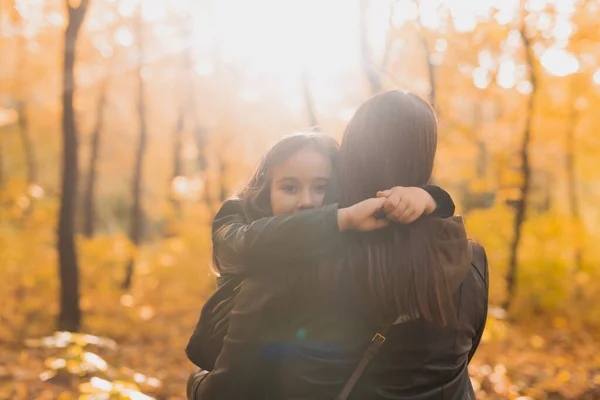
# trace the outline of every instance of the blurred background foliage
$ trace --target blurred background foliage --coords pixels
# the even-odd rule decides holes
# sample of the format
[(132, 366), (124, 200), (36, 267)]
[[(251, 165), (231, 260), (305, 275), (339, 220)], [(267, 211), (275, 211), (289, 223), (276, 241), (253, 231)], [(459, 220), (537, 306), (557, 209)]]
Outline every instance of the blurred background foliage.
[[(483, 0), (471, 3), (461, 0), (318, 0), (292, 1), (260, 0), (0, 0), (0, 272), (0, 399), (143, 398), (142, 392), (159, 399), (184, 398), (186, 375), (192, 368), (182, 352), (204, 301), (216, 286), (211, 272), (210, 221), (222, 201), (239, 190), (264, 151), (284, 134), (317, 129), (340, 139), (345, 125), (363, 100), (382, 90), (402, 87), (430, 100), (440, 116), (440, 134), (434, 181), (452, 194), (472, 236), (486, 247), (491, 269), (490, 315), (484, 341), (470, 369), (481, 399), (600, 398), (600, 353), (598, 343), (600, 307), (595, 295), (600, 288), (600, 213), (599, 125), (600, 85), (600, 0)], [(67, 339), (54, 331), (80, 331), (113, 339), (117, 348), (100, 347), (91, 336), (76, 337), (58, 350), (55, 341), (26, 342), (44, 337)], [(89, 346), (99, 353), (84, 358)], [(139, 376), (153, 377), (153, 386)]]

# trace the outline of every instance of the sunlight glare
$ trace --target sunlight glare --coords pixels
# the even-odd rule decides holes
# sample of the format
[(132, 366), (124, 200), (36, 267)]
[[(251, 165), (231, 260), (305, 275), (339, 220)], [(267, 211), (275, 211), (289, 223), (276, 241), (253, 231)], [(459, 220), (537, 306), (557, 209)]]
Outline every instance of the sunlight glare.
[[(240, 65), (244, 71), (255, 71), (254, 75), (248, 79), (248, 83), (272, 86), (285, 100), (283, 104), (293, 108), (292, 112), (303, 112), (302, 88), (299, 82), (302, 70), (306, 70), (316, 81), (330, 82), (344, 72), (360, 68), (360, 46), (358, 24), (358, 5), (342, 0), (332, 0), (325, 2), (318, 0), (307, 0), (303, 2), (283, 2), (276, 0), (258, 0), (251, 2), (240, 0), (230, 0), (205, 4), (193, 12), (194, 26), (194, 41), (200, 57), (212, 57), (216, 48), (222, 62)], [(368, 10), (367, 20), (372, 56), (379, 59), (385, 47), (385, 34), (390, 4), (386, 2), (386, 6)], [(310, 89), (318, 96), (321, 88), (313, 84)], [(335, 29), (331, 28), (335, 20)]]
[(96, 377), (91, 377), (90, 382), (91, 386), (98, 389), (106, 391), (111, 391), (113, 386), (109, 381)]
[(130, 294), (123, 294), (120, 298), (120, 304), (124, 306), (125, 307), (132, 307), (134, 304), (134, 299), (132, 295)]
[(209, 76), (213, 74), (214, 72), (214, 67), (213, 63), (206, 61), (201, 61), (196, 63), (195, 67), (195, 71), (198, 76)]
[(260, 101), (261, 97), (260, 92), (256, 89), (250, 88), (240, 89), (238, 95), (241, 100), (248, 103), (255, 103), (259, 101)]
[[(282, 73), (286, 71), (294, 74), (303, 63), (319, 71), (331, 74), (340, 70), (357, 58), (358, 49), (356, 19), (358, 12), (341, 0), (325, 2), (314, 0), (291, 4), (273, 0), (259, 0), (255, 2), (237, 1), (216, 2), (214, 12), (214, 18), (207, 22), (208, 27), (218, 39), (220, 48), (225, 54), (229, 53), (237, 59), (242, 59), (251, 67), (257, 64), (261, 71)], [(348, 9), (344, 19), (338, 17), (340, 8)], [(336, 20), (336, 29), (330, 29), (331, 20)], [(271, 10), (267, 14), (264, 10)]]
[(401, 0), (394, 5), (393, 10), (392, 22), (395, 27), (402, 27), (405, 23), (409, 21), (416, 20), (419, 15), (419, 11), (417, 5), (413, 1), (409, 0)]
[(517, 91), (522, 94), (528, 94), (532, 93), (533, 89), (533, 86), (531, 82), (529, 81), (522, 81), (517, 84)]
[(150, 22), (157, 21), (163, 18), (166, 14), (166, 4), (164, 0), (143, 0), (142, 5), (142, 13), (144, 20)]
[(527, 0), (526, 5), (526, 7), (527, 11), (532, 12), (538, 12), (544, 10), (546, 7), (546, 0)]
[(482, 89), (486, 89), (491, 81), (491, 77), (489, 73), (486, 69), (479, 67), (474, 70), (472, 75), (474, 84), (477, 88)]
[[(480, 0), (476, 2), (472, 2), (469, 0), (443, 0), (445, 8), (449, 10), (454, 26), (458, 32), (472, 32), (477, 26), (478, 22), (489, 20), (493, 5), (493, 0)], [(437, 12), (438, 16), (441, 13)]]
[(600, 4), (597, 2), (588, 2), (586, 6), (587, 11), (592, 14), (594, 14), (598, 12), (600, 8)]
[(541, 15), (540, 13), (537, 23), (537, 29), (541, 31), (545, 31), (549, 30), (552, 26), (552, 18), (550, 14), (546, 13), (542, 13)]
[(440, 26), (441, 20), (440, 7), (443, 3), (439, 0), (424, 0), (419, 2), (419, 18), (420, 24), (424, 27), (433, 30), (437, 30)]
[(154, 398), (144, 394), (143, 393), (131, 390), (127, 390), (126, 393), (127, 391), (126, 395), (132, 400), (154, 400)]
[(146, 380), (147, 379), (146, 376), (140, 373), (134, 373), (133, 378), (135, 382), (139, 384), (143, 384)]
[(541, 57), (540, 61), (542, 66), (551, 74), (557, 76), (568, 76), (578, 71), (580, 67), (578, 59), (572, 54), (563, 49), (552, 47), (546, 50)]
[(83, 355), (83, 359), (88, 363), (98, 370), (103, 371), (107, 370), (108, 366), (107, 362), (102, 358), (96, 354), (89, 352), (85, 352)]
[(128, 28), (124, 27), (119, 27), (116, 31), (114, 35), (114, 39), (116, 43), (122, 46), (127, 47), (132, 45), (133, 43), (133, 36), (131, 32)]
[(65, 368), (67, 364), (66, 360), (62, 358), (51, 358), (45, 361), (45, 363), (47, 367), (55, 370)]
[(29, 195), (35, 198), (41, 198), (44, 194), (44, 189), (38, 185), (36, 184), (31, 184), (29, 187)]
[(434, 53), (430, 55), (429, 60), (432, 65), (437, 66), (442, 65), (444, 57), (442, 53)]
[(516, 66), (514, 60), (507, 60), (501, 62), (498, 73), (496, 77), (497, 85), (505, 89), (510, 89), (514, 87), (516, 83)]
[(593, 82), (598, 85), (600, 85), (600, 68), (596, 70), (593, 76)]
[(445, 39), (439, 38), (441, 39), (437, 39), (435, 45), (435, 50), (439, 52), (444, 52), (447, 48), (447, 42)]
[(474, 15), (465, 10), (458, 11), (457, 9), (451, 9), (451, 14), (453, 18), (454, 25), (457, 31), (458, 32), (465, 33), (473, 31), (477, 27), (477, 22)]
[(46, 18), (49, 23), (57, 27), (63, 27), (66, 22), (65, 17), (60, 13), (56, 12), (52, 12), (51, 14), (50, 12)]
[(518, 48), (521, 44), (522, 39), (521, 36), (520, 32), (517, 30), (511, 30), (508, 35), (506, 40), (506, 44), (510, 47), (513, 48)]
[(118, 12), (121, 16), (126, 17), (130, 17), (134, 15), (138, 2), (138, 0), (122, 0), (118, 2)]
[(172, 179), (172, 191), (176, 194), (180, 196), (182, 196), (188, 193), (189, 191), (189, 181), (187, 177), (183, 176), (178, 176)]
[(487, 69), (488, 70), (494, 70), (495, 68), (495, 63), (493, 59), (492, 53), (489, 50), (485, 49), (487, 50), (480, 51), (478, 55), (478, 57), (479, 65), (483, 68)]
[(575, 10), (575, 1), (577, 0), (548, 0), (549, 3), (553, 4), (553, 5), (555, 9), (558, 14), (572, 14)]
[(140, 308), (139, 312), (139, 316), (140, 316), (142, 320), (147, 321), (154, 317), (155, 313), (153, 308), (149, 305), (145, 305)]
[(568, 16), (560, 15), (556, 17), (556, 19), (554, 27), (552, 31), (552, 36), (557, 40), (567, 40), (573, 33), (573, 28), (570, 21)]
[(114, 52), (112, 47), (108, 42), (107, 38), (105, 37), (97, 37), (92, 40), (94, 46), (104, 58), (108, 58), (112, 56)]
[(510, 23), (517, 16), (519, 8), (519, 4), (520, 0), (496, 0), (492, 6), (498, 10), (495, 14), (494, 19), (501, 25), (506, 25)]
[(338, 114), (338, 118), (343, 121), (346, 122), (350, 121), (354, 115), (356, 110), (352, 108), (342, 109)]

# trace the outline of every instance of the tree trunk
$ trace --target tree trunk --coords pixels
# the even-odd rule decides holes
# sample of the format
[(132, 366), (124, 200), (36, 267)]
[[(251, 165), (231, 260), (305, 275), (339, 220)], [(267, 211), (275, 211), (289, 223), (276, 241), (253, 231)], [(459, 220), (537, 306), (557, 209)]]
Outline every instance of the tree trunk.
[(62, 188), (58, 232), (59, 273), (60, 281), (60, 311), (58, 319), (58, 330), (78, 331), (81, 323), (81, 313), (79, 305), (79, 276), (76, 250), (74, 240), (74, 218), (75, 214), (78, 172), (78, 158), (77, 135), (73, 103), (73, 98), (75, 86), (74, 77), (74, 69), (77, 37), (88, 6), (89, 0), (82, 0), (78, 8), (72, 7), (66, 0), (69, 17), (68, 24), (65, 34), (63, 94), (62, 93), (63, 111), (63, 147)]
[[(32, 140), (31, 140), (27, 115), (27, 95), (21, 87), (15, 88), (19, 94), (19, 98), (17, 104), (18, 126), (24, 154), (26, 170), (26, 175), (27, 183), (30, 190), (33, 185), (37, 183), (37, 166), (35, 159)], [(27, 40), (24, 36), (20, 36), (17, 51), (17, 67), (20, 78), (16, 80), (17, 85), (22, 86), (26, 84), (23, 74), (24, 74), (28, 61), (25, 55)], [(26, 23), (22, 19), (21, 24)]]
[(307, 112), (310, 125), (313, 130), (319, 132), (321, 131), (316, 114), (315, 110), (312, 96), (309, 85), (308, 76), (305, 70), (303, 70), (301, 78), (302, 82), (303, 95), (305, 102)]
[(0, 131), (0, 192), (3, 188), (4, 184), (4, 157), (3, 140), (3, 136)]
[[(3, 144), (4, 144), (3, 140), (4, 136), (2, 133), (2, 126), (0, 126), (0, 192), (2, 191), (4, 183), (4, 148)], [(4, 23), (5, 19), (3, 18), (5, 10), (0, 4), (0, 36), (3, 36), (4, 32)], [(4, 47), (0, 47), (0, 59), (3, 59), (5, 56), (1, 53)]]
[(37, 171), (32, 140), (31, 140), (26, 112), (26, 104), (23, 102), (19, 102), (17, 110), (18, 114), (18, 122), (21, 139), (25, 157), (27, 182), (30, 188), (37, 183)]
[(476, 135), (476, 144), (478, 148), (478, 154), (476, 166), (476, 175), (478, 179), (485, 179), (487, 175), (488, 159), (488, 153), (487, 146), (485, 141), (480, 133), (480, 129), (484, 126), (484, 120), (483, 115), (482, 108), (479, 103), (475, 108), (474, 128)]
[(198, 171), (203, 180), (203, 200), (208, 210), (212, 210), (212, 200), (210, 184), (208, 172), (208, 163), (206, 151), (207, 147), (207, 131), (198, 119), (196, 108), (195, 98), (193, 88), (194, 87), (193, 82), (192, 72), (190, 69), (189, 82), (190, 88), (192, 88), (192, 92), (189, 97), (190, 107), (189, 107), (193, 123), (193, 136), (196, 142), (197, 154), (197, 165)]
[(227, 179), (226, 180), (227, 170), (228, 170), (224, 155), (220, 151), (219, 166), (220, 189), (219, 192), (219, 203), (223, 203), (226, 199), (228, 194)]
[(430, 85), (429, 100), (430, 105), (437, 111), (436, 102), (436, 90), (435, 67), (431, 61), (431, 52), (428, 43), (427, 39), (421, 30), (420, 36), (421, 34), (421, 39), (425, 52), (428, 71), (428, 77)]
[(368, 0), (359, 0), (359, 18), (360, 40), (362, 65), (366, 72), (372, 95), (381, 92), (382, 87), (380, 72), (376, 69), (371, 56), (367, 32), (367, 24), (366, 19)]
[[(567, 175), (569, 206), (573, 227), (578, 231), (582, 229), (582, 224), (579, 203), (579, 198), (577, 188), (577, 181), (575, 163), (575, 136), (578, 120), (578, 116), (576, 108), (576, 91), (575, 76), (573, 76), (571, 84), (571, 93), (570, 110), (567, 123), (565, 139), (566, 157), (565, 164)], [(582, 271), (582, 244), (578, 238), (574, 247), (574, 260), (576, 273)]]
[(192, 76), (193, 70), (193, 66), (191, 50), (192, 24), (189, 14), (183, 23), (182, 34), (186, 39), (187, 45), (182, 57), (182, 68), (186, 76), (179, 81), (180, 87), (178, 92), (185, 93), (185, 98), (181, 102), (179, 106), (177, 121), (173, 135), (173, 158), (172, 175), (169, 184), (170, 201), (174, 208), (178, 217), (181, 217), (181, 202), (174, 194), (172, 188), (172, 184), (175, 178), (182, 175), (183, 171), (181, 154), (183, 145), (183, 135), (186, 124), (186, 115), (194, 115), (193, 90), (193, 80)]
[(393, 19), (394, 13), (394, 9), (397, 2), (393, 2), (390, 6), (388, 17), (388, 30), (386, 34), (386, 39), (384, 53), (381, 61), (380, 70), (382, 74), (387, 75), (387, 69), (391, 48), (392, 48), (393, 40), (391, 37), (393, 35), (394, 23)]
[(516, 205), (516, 214), (514, 222), (514, 234), (510, 249), (509, 267), (506, 279), (507, 289), (507, 297), (504, 304), (504, 309), (509, 310), (515, 295), (516, 289), (516, 279), (518, 268), (518, 252), (522, 234), (522, 226), (526, 218), (526, 213), (530, 188), (531, 168), (529, 158), (529, 146), (530, 146), (537, 87), (537, 82), (534, 63), (534, 58), (530, 40), (525, 31), (525, 24), (523, 23), (521, 30), (521, 37), (524, 45), (529, 72), (529, 77), (533, 88), (528, 101), (526, 118), (522, 143), (521, 146), (521, 154), (522, 164), (521, 168), (523, 179), (522, 185), (520, 189), (521, 196)]
[(95, 218), (96, 214), (95, 207), (95, 193), (97, 173), (97, 167), (99, 156), (101, 136), (103, 130), (107, 97), (108, 77), (101, 84), (99, 100), (98, 100), (96, 112), (97, 117), (95, 126), (93, 131), (91, 145), (91, 153), (88, 168), (88, 177), (84, 197), (84, 226), (83, 232), (86, 237), (90, 238), (94, 235), (95, 229)]
[(196, 109), (195, 84), (193, 62), (191, 50), (193, 43), (192, 37), (193, 33), (193, 20), (188, 16), (184, 23), (185, 31), (184, 35), (187, 36), (188, 44), (185, 61), (186, 65), (187, 91), (187, 104), (188, 120), (191, 125), (192, 136), (196, 144), (197, 154), (197, 170), (203, 181), (203, 191), (202, 200), (205, 204), (208, 210), (212, 210), (212, 198), (208, 170), (208, 162), (207, 151), (208, 133), (207, 129), (203, 126), (198, 117), (198, 113)]
[(182, 104), (179, 109), (179, 113), (177, 119), (176, 126), (173, 133), (173, 159), (172, 174), (169, 185), (170, 201), (175, 210), (178, 217), (181, 217), (181, 202), (175, 195), (173, 192), (172, 184), (177, 177), (182, 175), (182, 160), (181, 156), (183, 144), (183, 135), (185, 124), (185, 106)]
[(207, 171), (208, 165), (206, 152), (207, 132), (205, 128), (196, 121), (193, 128), (194, 136), (198, 153), (197, 158), (198, 171), (203, 180), (203, 200), (208, 210), (213, 210), (212, 204), (211, 187)]
[[(138, 86), (137, 106), (139, 125), (139, 136), (136, 154), (132, 188), (131, 222), (130, 227), (129, 238), (137, 249), (142, 240), (143, 226), (143, 214), (141, 196), (141, 188), (143, 180), (143, 164), (147, 141), (146, 113), (144, 101), (145, 86), (142, 73), (144, 62), (144, 44), (142, 36), (142, 13), (141, 4), (138, 7), (138, 14), (136, 20), (136, 32), (138, 40), (138, 46), (139, 56), (137, 72)], [(135, 257), (132, 257), (126, 268), (126, 274), (122, 286), (125, 290), (131, 287), (134, 269)]]

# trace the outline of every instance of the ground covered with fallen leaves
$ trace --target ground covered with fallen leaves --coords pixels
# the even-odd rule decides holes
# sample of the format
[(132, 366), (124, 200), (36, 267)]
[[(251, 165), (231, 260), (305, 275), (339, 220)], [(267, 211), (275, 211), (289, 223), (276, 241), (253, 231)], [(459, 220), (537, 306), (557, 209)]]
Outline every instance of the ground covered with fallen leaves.
[[(95, 399), (94, 394), (116, 392), (116, 388), (132, 388), (156, 399), (184, 399), (186, 378), (193, 367), (184, 354), (184, 349), (204, 300), (215, 286), (204, 261), (199, 262), (185, 252), (186, 245), (174, 239), (148, 251), (138, 260), (136, 278), (132, 291), (124, 292), (118, 286), (124, 268), (119, 241), (96, 239), (93, 244), (83, 244), (81, 305), (84, 313), (83, 332), (112, 340), (117, 346), (85, 343), (74, 347), (77, 354), (65, 355), (65, 349), (49, 348), (31, 340), (53, 335), (57, 305), (57, 284), (53, 268), (7, 268), (6, 276), (0, 283), (2, 301), (0, 319), (0, 399), (22, 400), (37, 399)], [(574, 325), (568, 317), (540, 317), (525, 321), (510, 321), (492, 307), (483, 341), (470, 368), (479, 399), (600, 399), (600, 346), (593, 328), (580, 324)], [(88, 361), (100, 369), (80, 376), (65, 371), (76, 372)], [(54, 265), (53, 252), (48, 248), (49, 265)], [(108, 258), (104, 247), (110, 247), (115, 256)], [(95, 384), (89, 385), (94, 376)]]

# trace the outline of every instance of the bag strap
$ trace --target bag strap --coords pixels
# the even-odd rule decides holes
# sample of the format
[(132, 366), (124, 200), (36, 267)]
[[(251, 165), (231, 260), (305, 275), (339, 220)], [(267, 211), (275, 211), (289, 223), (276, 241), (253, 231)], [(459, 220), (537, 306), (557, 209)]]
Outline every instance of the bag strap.
[(381, 346), (385, 343), (386, 339), (385, 336), (391, 325), (386, 325), (374, 335), (366, 349), (361, 360), (356, 367), (349, 379), (348, 379), (341, 392), (335, 400), (346, 400), (360, 378), (371, 361), (377, 354)]

